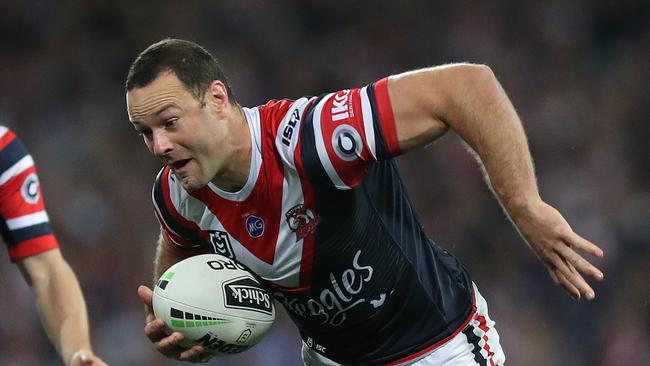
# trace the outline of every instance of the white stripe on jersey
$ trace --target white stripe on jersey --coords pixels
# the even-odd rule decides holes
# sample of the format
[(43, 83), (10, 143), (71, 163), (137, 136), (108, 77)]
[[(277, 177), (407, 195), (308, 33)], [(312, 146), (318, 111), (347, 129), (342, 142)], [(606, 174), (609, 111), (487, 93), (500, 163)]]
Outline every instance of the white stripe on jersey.
[(304, 239), (297, 240), (297, 234), (290, 229), (287, 217), (285, 215), (289, 210), (300, 204), (304, 204), (305, 200), (299, 175), (296, 170), (285, 166), (284, 169), (284, 175), (282, 196), (282, 210), (279, 216), (280, 224), (276, 247), (274, 265), (275, 269), (280, 275), (277, 283), (286, 287), (297, 287), (300, 283), (300, 272), (302, 259)]
[(367, 93), (367, 87), (363, 87), (360, 91), (361, 103), (362, 114), (365, 134), (366, 136), (366, 141), (372, 156), (375, 161), (377, 160), (376, 151), (375, 141), (374, 124), (370, 102)]
[(34, 213), (6, 220), (6, 224), (9, 230), (15, 230), (47, 222), (49, 222), (48, 214), (44, 211)]
[(261, 155), (261, 141), (260, 118), (258, 108), (248, 108), (244, 107), (243, 109), (249, 128), (252, 150), (250, 165), (250, 171), (245, 185), (238, 192), (229, 192), (221, 189), (211, 182), (208, 182), (208, 187), (216, 194), (225, 199), (242, 202), (248, 198), (254, 187), (260, 172), (262, 158)]
[(317, 152), (320, 160), (324, 168), (330, 179), (337, 188), (342, 189), (352, 189), (346, 185), (338, 175), (330, 159), (326, 149), (321, 127), (321, 117), (323, 106), (335, 93), (330, 93), (319, 102), (315, 108), (313, 119), (313, 127)]
[[(294, 170), (296, 169), (294, 159), (294, 152), (299, 139), (301, 123), (304, 117), (304, 111), (309, 102), (316, 98), (314, 97), (310, 99), (302, 98), (295, 101), (282, 120), (279, 125), (275, 141), (276, 150), (277, 150), (284, 164)], [(285, 137), (284, 133), (288, 128), (291, 133), (290, 139)], [(294, 118), (294, 113), (298, 113), (299, 118)], [(290, 122), (295, 124), (291, 125), (290, 126)]]
[(34, 165), (34, 162), (31, 155), (27, 155), (21, 159), (11, 167), (4, 172), (0, 175), (0, 185), (4, 184), (12, 178), (17, 175)]
[(0, 126), (0, 138), (1, 138), (9, 131), (7, 127), (3, 126)]

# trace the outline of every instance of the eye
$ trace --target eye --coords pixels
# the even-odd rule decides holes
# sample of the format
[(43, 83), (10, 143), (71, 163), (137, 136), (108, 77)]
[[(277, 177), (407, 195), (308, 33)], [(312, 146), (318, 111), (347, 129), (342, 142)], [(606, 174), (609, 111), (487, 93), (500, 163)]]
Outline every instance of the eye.
[(146, 129), (146, 128), (144, 129), (136, 129), (136, 131), (138, 134), (138, 135), (143, 137), (148, 138), (152, 135), (152, 133), (151, 129)]
[(178, 121), (178, 118), (174, 117), (172, 118), (170, 118), (165, 121), (165, 128), (171, 128), (175, 126), (177, 121)]

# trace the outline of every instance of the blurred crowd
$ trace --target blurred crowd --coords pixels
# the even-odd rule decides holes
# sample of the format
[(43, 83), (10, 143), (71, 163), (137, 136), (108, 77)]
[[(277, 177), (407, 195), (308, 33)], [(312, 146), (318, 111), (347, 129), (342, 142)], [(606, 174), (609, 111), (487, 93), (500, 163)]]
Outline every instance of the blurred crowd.
[[(159, 1), (93, 0), (89, 1), (3, 0), (0, 15), (0, 123), (12, 127), (30, 149), (37, 164), (50, 217), (66, 257), (78, 275), (86, 297), (95, 352), (112, 365), (178, 365), (158, 354), (143, 334), (144, 316), (136, 291), (138, 284), (149, 284), (158, 229), (150, 201), (150, 189), (161, 163), (151, 156), (127, 120), (123, 84), (130, 62), (149, 44), (166, 37), (186, 38), (204, 45), (220, 60), (242, 105), (254, 107), (271, 99), (292, 98), (363, 85), (390, 74), (425, 66), (462, 61), (488, 64), (503, 84), (523, 120), (535, 160), (542, 197), (560, 209), (577, 232), (605, 249), (606, 258), (594, 262), (605, 272), (605, 281), (594, 285), (598, 297), (592, 302), (574, 302), (558, 287), (506, 219), (484, 182), (478, 166), (452, 133), (427, 148), (398, 159), (403, 176), (429, 235), (463, 261), (487, 300), (510, 365), (650, 366), (650, 115), (650, 3), (646, 1), (596, 1), (580, 0), (520, 1), (305, 1), (291, 0)], [(29, 290), (4, 250), (0, 254), (0, 366), (57, 365), (61, 364), (41, 328)], [(301, 366), (297, 331), (281, 310), (275, 326), (261, 344), (242, 354), (213, 360), (212, 365)]]

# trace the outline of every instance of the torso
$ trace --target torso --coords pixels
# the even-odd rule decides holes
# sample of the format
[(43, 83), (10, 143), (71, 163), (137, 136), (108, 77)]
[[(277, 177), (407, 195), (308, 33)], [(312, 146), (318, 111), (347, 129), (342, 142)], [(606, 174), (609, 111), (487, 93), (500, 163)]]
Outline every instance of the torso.
[[(226, 193), (211, 185), (190, 194), (184, 191), (167, 168), (163, 169), (156, 186), (159, 218), (175, 233), (169, 235), (180, 246), (197, 245), (207, 250), (237, 259), (269, 284), (277, 301), (283, 305), (296, 323), (306, 344), (316, 351), (342, 363), (382, 363), (409, 355), (450, 335), (464, 322), (471, 312), (471, 282), (466, 272), (455, 259), (427, 238), (402, 184), (394, 161), (390, 159), (364, 165), (349, 171), (363, 171), (358, 175), (347, 175), (346, 151), (324, 146), (329, 141), (346, 146), (334, 128), (323, 137), (312, 131), (315, 123), (332, 123), (322, 116), (326, 99), (303, 98), (296, 101), (272, 102), (262, 107), (245, 110), (254, 143), (249, 180), (239, 193)], [(382, 155), (389, 144), (377, 131), (371, 156)], [(367, 132), (354, 132), (365, 141), (369, 138)], [(362, 128), (350, 123), (346, 128)], [(328, 161), (321, 155), (329, 153)], [(381, 129), (378, 121), (374, 130)]]

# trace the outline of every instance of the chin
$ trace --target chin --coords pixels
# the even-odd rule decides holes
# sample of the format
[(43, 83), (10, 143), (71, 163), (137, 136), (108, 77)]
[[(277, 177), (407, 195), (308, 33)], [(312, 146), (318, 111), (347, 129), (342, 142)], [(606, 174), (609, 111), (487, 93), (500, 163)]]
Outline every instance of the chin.
[(203, 184), (194, 179), (190, 178), (191, 177), (187, 177), (180, 180), (183, 187), (186, 191), (191, 192), (199, 189), (204, 187), (207, 184)]

